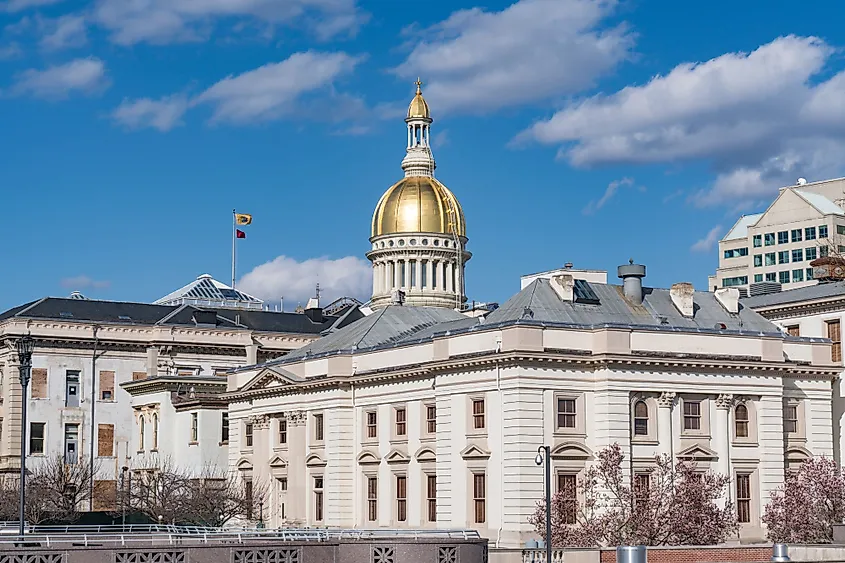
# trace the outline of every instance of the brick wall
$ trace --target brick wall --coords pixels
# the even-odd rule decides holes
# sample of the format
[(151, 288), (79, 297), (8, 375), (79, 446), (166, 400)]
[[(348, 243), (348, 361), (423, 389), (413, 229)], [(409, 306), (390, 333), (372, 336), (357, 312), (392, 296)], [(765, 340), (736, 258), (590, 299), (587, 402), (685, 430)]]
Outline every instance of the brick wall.
[[(679, 548), (667, 548), (653, 547), (648, 549), (648, 563), (716, 563), (729, 562), (733, 563), (748, 562), (766, 562), (771, 560), (772, 550), (771, 546), (760, 546), (756, 547), (701, 547)], [(600, 558), (601, 563), (616, 563), (616, 550), (602, 550)]]

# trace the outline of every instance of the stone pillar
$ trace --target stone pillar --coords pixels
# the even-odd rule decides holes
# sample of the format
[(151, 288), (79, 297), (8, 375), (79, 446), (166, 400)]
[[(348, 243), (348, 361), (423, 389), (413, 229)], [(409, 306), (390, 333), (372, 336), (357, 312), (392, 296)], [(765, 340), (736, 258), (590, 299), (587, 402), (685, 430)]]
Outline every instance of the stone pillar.
[(434, 280), (433, 276), (434, 274), (433, 261), (429, 258), (426, 262), (426, 286), (424, 289), (430, 290), (434, 286), (433, 282)]
[(402, 288), (407, 292), (411, 285), (410, 280), (410, 259), (404, 258), (402, 262), (404, 270), (404, 279), (402, 284)]
[(446, 270), (446, 285), (445, 290), (448, 292), (454, 292), (453, 273), (453, 263), (450, 261), (445, 264)]
[(388, 261), (383, 263), (384, 267), (384, 293), (389, 294), (393, 287), (393, 280), (392, 261)]
[(159, 350), (157, 346), (149, 346), (147, 349), (147, 362), (146, 369), (148, 378), (158, 376), (158, 368)]
[(422, 289), (422, 270), (423, 264), (418, 255), (415, 260), (415, 286), (418, 291)]
[(715, 402), (716, 408), (716, 415), (713, 426), (713, 433), (712, 442), (714, 451), (717, 453), (718, 457), (716, 472), (726, 475), (730, 475), (730, 438), (729, 434), (730, 430), (730, 411), (733, 404), (733, 399), (732, 395), (726, 394), (722, 394), (717, 397)]
[(378, 273), (379, 269), (379, 266), (377, 262), (373, 262), (373, 272), (372, 274), (373, 278), (372, 291), (372, 295), (374, 296), (378, 295), (379, 291), (378, 283), (379, 277)]
[(287, 459), (288, 463), (288, 487), (286, 511), (288, 520), (298, 520), (305, 522), (310, 504), (313, 500), (311, 495), (312, 485), (307, 479), (307, 469), (304, 462), (307, 456), (306, 413), (302, 411), (289, 411), (284, 414), (287, 421), (288, 439)]
[(247, 364), (254, 365), (258, 363), (257, 355), (259, 347), (257, 343), (253, 342), (246, 346), (246, 352)]
[(393, 270), (394, 278), (393, 289), (399, 289), (402, 287), (401, 282), (401, 261), (398, 259), (393, 262)]
[(676, 397), (676, 394), (672, 392), (663, 392), (659, 397), (657, 401), (658, 407), (657, 426), (657, 430), (659, 445), (659, 453), (662, 455), (673, 456), (673, 445), (674, 433), (672, 427), (672, 412)]

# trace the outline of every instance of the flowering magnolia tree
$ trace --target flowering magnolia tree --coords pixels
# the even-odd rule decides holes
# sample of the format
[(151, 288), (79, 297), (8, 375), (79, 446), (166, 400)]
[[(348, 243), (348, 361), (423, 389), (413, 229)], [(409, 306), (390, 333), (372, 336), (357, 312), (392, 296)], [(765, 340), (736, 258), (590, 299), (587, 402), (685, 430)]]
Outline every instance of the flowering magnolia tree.
[[(591, 547), (611, 545), (705, 545), (721, 543), (738, 530), (734, 507), (729, 501), (719, 502), (724, 496), (730, 481), (727, 476), (697, 472), (694, 463), (682, 461), (673, 465), (669, 456), (656, 457), (648, 479), (639, 478), (633, 483), (623, 475), (623, 451), (617, 443), (600, 452), (596, 463), (585, 471), (583, 477), (567, 490), (558, 491), (552, 498), (552, 545), (563, 547)], [(540, 501), (529, 521), (545, 540), (545, 502)]]
[(762, 519), (768, 529), (768, 539), (776, 543), (830, 543), (833, 539), (833, 524), (845, 522), (845, 477), (840, 473), (836, 463), (828, 457), (811, 458), (804, 462), (797, 472), (787, 474), (784, 484), (775, 492), (766, 508)]

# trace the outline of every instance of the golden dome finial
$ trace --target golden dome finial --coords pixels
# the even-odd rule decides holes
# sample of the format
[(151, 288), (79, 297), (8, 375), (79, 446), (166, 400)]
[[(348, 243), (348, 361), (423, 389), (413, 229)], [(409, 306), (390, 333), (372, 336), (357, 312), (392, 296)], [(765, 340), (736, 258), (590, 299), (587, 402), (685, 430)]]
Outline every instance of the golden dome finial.
[(423, 97), (421, 90), (422, 82), (419, 76), (417, 80), (414, 84), (416, 85), (416, 93), (409, 106), (407, 117), (408, 119), (421, 118), (430, 120), (430, 111), (427, 103)]
[(422, 94), (421, 89), (422, 84), (420, 77), (418, 77), (416, 83), (415, 81), (416, 89), (416, 93), (417, 95), (421, 95)]

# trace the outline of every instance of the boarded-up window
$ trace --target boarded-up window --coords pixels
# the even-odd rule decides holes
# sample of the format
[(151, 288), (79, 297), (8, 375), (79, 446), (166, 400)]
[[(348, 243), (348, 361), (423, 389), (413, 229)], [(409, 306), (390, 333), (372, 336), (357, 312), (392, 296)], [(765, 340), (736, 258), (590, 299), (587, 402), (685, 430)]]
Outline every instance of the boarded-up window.
[(98, 456), (103, 457), (109, 457), (113, 456), (114, 444), (114, 424), (98, 424)]
[(43, 368), (33, 368), (31, 371), (31, 398), (38, 399), (47, 398), (47, 369)]
[(138, 371), (134, 372), (133, 371), (132, 378), (133, 381), (142, 380), (147, 378), (147, 373), (143, 371), (137, 372)]
[(117, 492), (115, 480), (94, 480), (93, 503), (93, 507), (94, 511), (111, 511), (116, 509), (116, 502)]
[(832, 361), (838, 363), (842, 361), (841, 342), (841, 333), (840, 320), (835, 320), (827, 321), (827, 327), (828, 337), (832, 342), (831, 356)]
[(115, 371), (100, 371), (99, 378), (100, 400), (105, 401), (113, 401), (114, 399)]
[(787, 331), (788, 336), (800, 336), (800, 325), (791, 325), (786, 327)]

